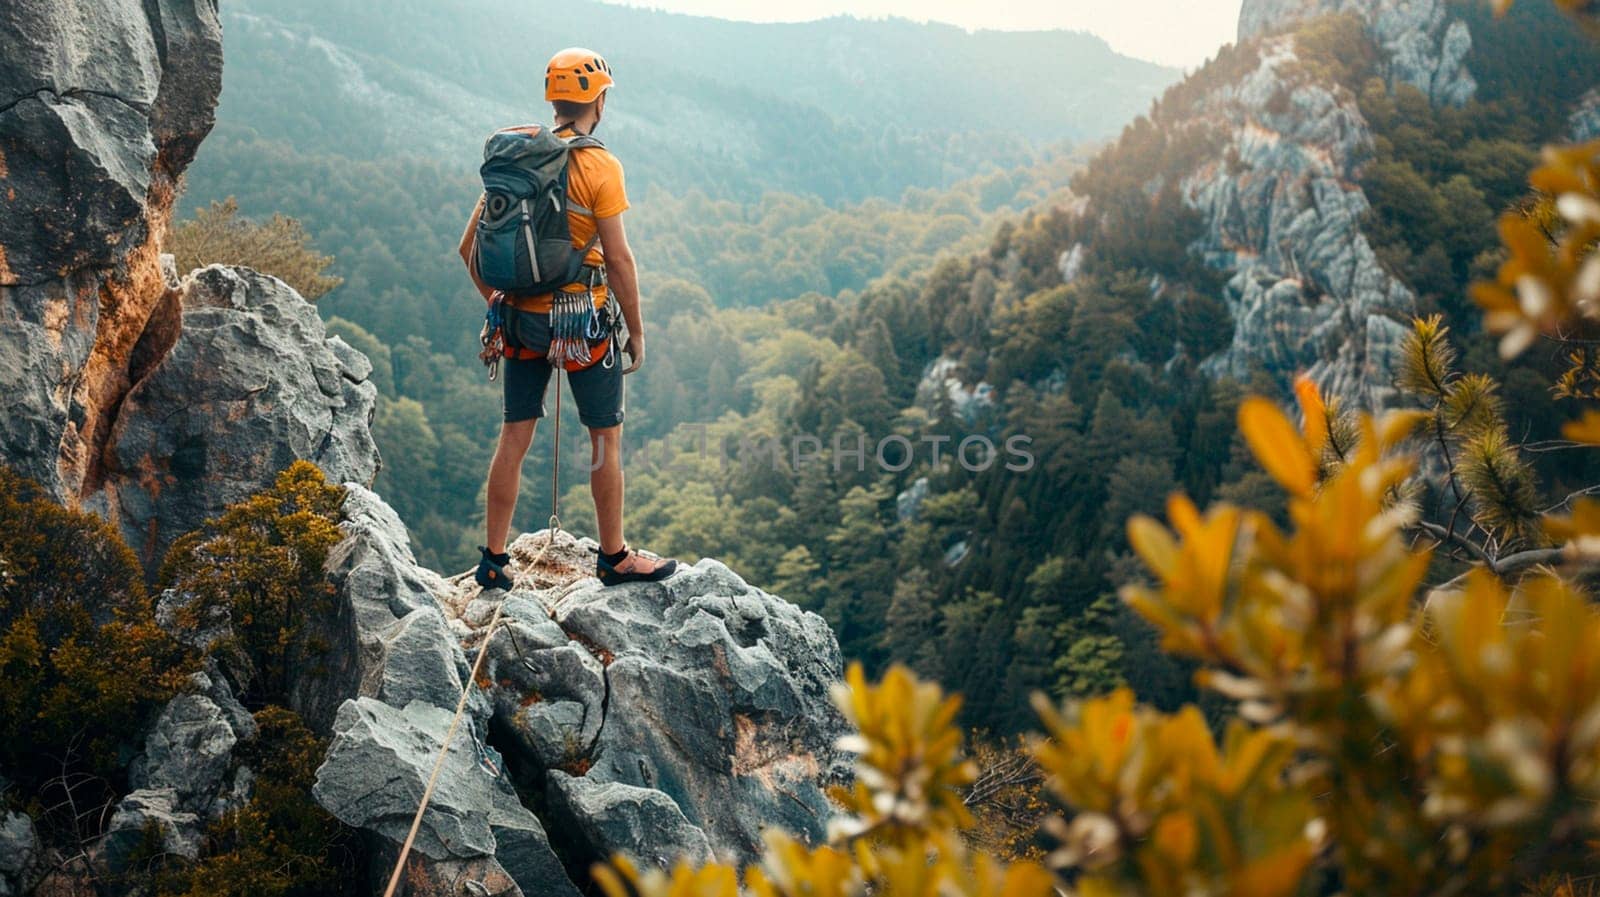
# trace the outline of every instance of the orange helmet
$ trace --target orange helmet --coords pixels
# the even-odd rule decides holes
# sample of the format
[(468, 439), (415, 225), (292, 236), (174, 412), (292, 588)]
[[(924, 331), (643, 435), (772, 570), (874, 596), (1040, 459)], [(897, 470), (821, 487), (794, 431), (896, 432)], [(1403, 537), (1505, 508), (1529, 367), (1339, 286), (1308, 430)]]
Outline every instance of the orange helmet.
[(547, 65), (545, 77), (545, 97), (548, 102), (558, 100), (579, 103), (591, 103), (614, 84), (609, 66), (599, 54), (584, 48), (574, 47), (562, 50), (555, 54)]

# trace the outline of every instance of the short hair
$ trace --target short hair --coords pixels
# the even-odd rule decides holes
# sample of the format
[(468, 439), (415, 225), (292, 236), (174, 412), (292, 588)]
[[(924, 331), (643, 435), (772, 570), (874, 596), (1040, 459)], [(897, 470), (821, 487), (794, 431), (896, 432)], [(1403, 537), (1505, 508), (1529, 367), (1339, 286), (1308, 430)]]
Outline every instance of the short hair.
[(559, 118), (575, 120), (581, 118), (593, 109), (596, 101), (584, 102), (578, 102), (563, 100), (552, 100), (555, 115)]

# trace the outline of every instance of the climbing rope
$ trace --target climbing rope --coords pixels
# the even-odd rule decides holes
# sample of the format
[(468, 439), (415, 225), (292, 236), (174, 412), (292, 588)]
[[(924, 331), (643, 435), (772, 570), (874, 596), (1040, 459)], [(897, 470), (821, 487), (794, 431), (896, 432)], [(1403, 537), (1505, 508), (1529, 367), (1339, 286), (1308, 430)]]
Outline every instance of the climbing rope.
[[(420, 828), (426, 810), (430, 802), (454, 736), (464, 715), (466, 704), (480, 672), (491, 639), (499, 623), (505, 602), (503, 598), (496, 606), (486, 629), (470, 673), (464, 685), (453, 716), (385, 891), (383, 897), (394, 897), (402, 876), (405, 864)], [(552, 455), (551, 513), (548, 523), (548, 538), (529, 566), (536, 567), (543, 559), (553, 545), (561, 525), (559, 519), (559, 472), (562, 365), (556, 364), (555, 369), (556, 392)]]

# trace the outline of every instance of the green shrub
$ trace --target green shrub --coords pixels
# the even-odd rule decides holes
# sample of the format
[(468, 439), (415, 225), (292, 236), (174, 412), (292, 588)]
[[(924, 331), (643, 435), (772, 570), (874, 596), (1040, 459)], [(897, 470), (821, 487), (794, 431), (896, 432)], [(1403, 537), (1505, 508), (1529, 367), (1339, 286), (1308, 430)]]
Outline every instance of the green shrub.
[(53, 779), (57, 788), (95, 779), (96, 799), (119, 782), (131, 748), (129, 736), (173, 691), (192, 667), (173, 641), (153, 623), (153, 609), (138, 562), (112, 526), (97, 516), (60, 507), (32, 482), (0, 466), (0, 768), (22, 794), (32, 794)]
[(323, 572), (328, 552), (342, 538), (337, 523), (344, 490), (328, 484), (317, 466), (301, 460), (279, 474), (272, 488), (228, 508), (225, 513), (174, 543), (164, 562), (159, 579), (166, 586), (193, 597), (182, 609), (180, 622), (193, 627), (224, 612), (231, 622), (230, 634), (209, 649), (242, 682), (245, 701), (256, 707), (281, 699), (288, 689), (291, 671), (303, 654), (321, 654), (319, 644), (300, 637), (303, 623), (330, 609), (334, 593)]
[(346, 893), (345, 883), (359, 876), (362, 865), (359, 835), (318, 806), (309, 793), (327, 746), (293, 711), (273, 704), (255, 714), (260, 735), (241, 748), (241, 759), (256, 775), (252, 800), (244, 807), (223, 817), (208, 829), (204, 857), (196, 864), (158, 874), (154, 892), (175, 897), (308, 897)]

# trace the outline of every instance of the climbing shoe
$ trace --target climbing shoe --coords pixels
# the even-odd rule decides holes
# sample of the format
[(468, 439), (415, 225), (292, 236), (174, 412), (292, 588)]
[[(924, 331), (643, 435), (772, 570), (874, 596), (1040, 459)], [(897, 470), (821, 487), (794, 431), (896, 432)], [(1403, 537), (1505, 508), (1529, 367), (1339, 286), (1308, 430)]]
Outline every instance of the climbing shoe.
[(475, 573), (475, 580), (483, 589), (498, 589), (509, 590), (513, 580), (506, 569), (510, 562), (509, 553), (493, 554), (485, 546), (479, 546), (482, 557)]
[(678, 563), (675, 559), (664, 559), (652, 553), (625, 547), (615, 555), (597, 551), (597, 564), (596, 575), (604, 585), (609, 586), (632, 582), (656, 582), (666, 579), (676, 571)]

